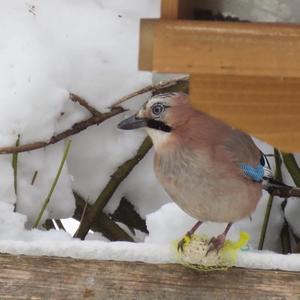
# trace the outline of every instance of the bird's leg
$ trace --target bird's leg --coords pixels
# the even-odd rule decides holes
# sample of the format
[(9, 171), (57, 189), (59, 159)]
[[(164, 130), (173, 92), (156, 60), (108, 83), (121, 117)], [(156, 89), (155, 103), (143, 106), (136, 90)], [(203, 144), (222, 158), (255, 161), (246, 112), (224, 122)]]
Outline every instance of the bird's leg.
[(199, 227), (202, 223), (202, 221), (198, 221), (185, 235), (179, 242), (178, 241), (177, 248), (178, 252), (179, 250), (183, 252), (184, 250), (184, 246), (186, 242), (186, 240), (191, 238), (191, 237), (194, 233)]
[(223, 233), (219, 235), (216, 237), (212, 237), (210, 241), (209, 242), (209, 247), (207, 251), (206, 255), (210, 252), (215, 250), (218, 252), (224, 245), (225, 239), (226, 241), (226, 236), (229, 230), (232, 225), (232, 223), (228, 223)]

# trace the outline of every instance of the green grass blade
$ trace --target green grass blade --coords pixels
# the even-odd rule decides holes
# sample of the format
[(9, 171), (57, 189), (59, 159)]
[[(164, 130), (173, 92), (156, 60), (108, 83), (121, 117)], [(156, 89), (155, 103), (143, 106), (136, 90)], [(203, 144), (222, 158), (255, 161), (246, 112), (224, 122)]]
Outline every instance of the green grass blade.
[(300, 169), (295, 158), (293, 154), (289, 153), (282, 153), (283, 160), (287, 169), (291, 176), (293, 180), (297, 187), (300, 187)]
[[(258, 248), (260, 250), (264, 249), (263, 248), (264, 243), (268, 225), (273, 202), (273, 197), (271, 194), (268, 199), (267, 207), (265, 213), (264, 219), (261, 231), (259, 243)], [(276, 169), (275, 170), (274, 179), (281, 181), (282, 181), (282, 177), (281, 168), (282, 162), (281, 158), (280, 153), (275, 147), (274, 149), (274, 153)]]
[(71, 140), (69, 140), (66, 145), (61, 162), (59, 166), (58, 171), (53, 182), (50, 190), (47, 196), (44, 201), (43, 205), (39, 214), (37, 218), (34, 223), (33, 228), (34, 228), (38, 227), (44, 212), (46, 208), (50, 201), (52, 195), (54, 191), (60, 176), (66, 159), (68, 155), (71, 144)]

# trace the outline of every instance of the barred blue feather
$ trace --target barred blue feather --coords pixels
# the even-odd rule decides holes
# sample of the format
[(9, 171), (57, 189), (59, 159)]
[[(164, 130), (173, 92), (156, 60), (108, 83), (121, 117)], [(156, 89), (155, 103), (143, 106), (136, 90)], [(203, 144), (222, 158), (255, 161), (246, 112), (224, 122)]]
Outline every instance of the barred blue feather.
[(241, 163), (240, 166), (246, 176), (253, 180), (253, 181), (258, 182), (262, 181), (264, 176), (264, 167), (260, 164), (259, 164), (255, 167), (253, 167), (247, 164), (243, 163)]

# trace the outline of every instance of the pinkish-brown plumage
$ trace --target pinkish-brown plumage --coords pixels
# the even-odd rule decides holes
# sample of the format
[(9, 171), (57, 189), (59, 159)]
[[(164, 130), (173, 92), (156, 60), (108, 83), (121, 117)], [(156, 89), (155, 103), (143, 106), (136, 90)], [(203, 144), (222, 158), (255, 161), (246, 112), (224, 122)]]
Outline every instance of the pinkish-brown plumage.
[[(150, 99), (135, 116), (135, 122), (144, 122), (146, 131), (152, 138), (155, 150), (155, 156), (154, 167), (156, 175), (162, 185), (174, 201), (188, 214), (201, 221), (233, 222), (249, 216), (255, 209), (262, 193), (262, 183), (249, 178), (241, 168), (241, 163), (254, 168), (260, 164), (261, 153), (254, 143), (250, 136), (221, 122), (216, 119), (195, 110), (189, 104), (187, 95), (180, 93), (159, 95)], [(217, 248), (222, 241), (229, 228), (216, 244)]]
[(233, 129), (227, 125), (205, 114), (194, 110), (186, 100), (185, 95), (179, 95), (176, 100), (176, 105), (170, 108), (168, 114), (168, 124), (174, 129), (169, 133), (161, 133), (167, 136), (161, 140), (154, 135), (153, 142), (156, 149), (154, 166), (155, 172), (159, 180), (174, 201), (187, 213), (197, 219), (203, 221), (232, 222), (250, 215), (254, 210), (261, 196), (262, 186), (261, 182), (254, 182), (245, 176), (239, 165), (242, 161), (255, 167), (259, 163), (261, 154), (250, 137), (240, 131)]

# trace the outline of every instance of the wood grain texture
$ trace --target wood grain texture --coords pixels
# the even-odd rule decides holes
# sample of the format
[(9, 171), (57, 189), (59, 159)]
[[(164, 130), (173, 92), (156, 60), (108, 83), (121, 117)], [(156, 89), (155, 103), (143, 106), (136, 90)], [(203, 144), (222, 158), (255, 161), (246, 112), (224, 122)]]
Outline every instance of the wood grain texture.
[(194, 1), (192, 0), (161, 0), (161, 18), (164, 19), (191, 19), (193, 16)]
[[(139, 60), (139, 68), (143, 70), (152, 70), (153, 64), (153, 55), (154, 35), (154, 31), (155, 19), (148, 19), (145, 21), (141, 20), (140, 33), (139, 47), (140, 51)], [(194, 4), (194, 0), (161, 0), (161, 19), (169, 19), (173, 20), (180, 19), (191, 19), (193, 15)]]
[(218, 118), (259, 138), (273, 145), (286, 152), (300, 152), (300, 124), (299, 120), (300, 112), (300, 79), (290, 78), (281, 78), (242, 76), (204, 75), (199, 75), (193, 74), (190, 79), (190, 95), (192, 104), (198, 109)]
[[(158, 72), (174, 73), (207, 74), (238, 75), (278, 77), (300, 77), (300, 25), (269, 24), (255, 23), (208, 22), (187, 20), (152, 20), (153, 38), (153, 45), (149, 48), (153, 50), (151, 69), (144, 68), (145, 62), (140, 64), (140, 68)], [(141, 45), (148, 39), (141, 34)], [(143, 20), (140, 26), (147, 26), (147, 20)], [(150, 56), (141, 53), (145, 60)], [(141, 47), (141, 51), (147, 51), (147, 47)]]
[(140, 32), (139, 47), (139, 69), (144, 70), (152, 70), (153, 64), (153, 56), (154, 34), (154, 28), (155, 20), (153, 19), (154, 20), (149, 20), (145, 21), (141, 20)]
[(2, 270), (0, 274), (0, 299), (65, 299), (172, 299), (210, 299), (226, 299), (235, 300), (245, 299), (249, 300), (290, 299), (300, 299), (300, 273), (294, 272), (272, 271), (240, 269), (234, 268), (228, 271), (220, 271), (202, 272), (194, 270), (175, 264), (149, 264), (141, 263), (85, 260), (51, 257), (14, 256), (2, 254), (0, 258), (0, 263)]

